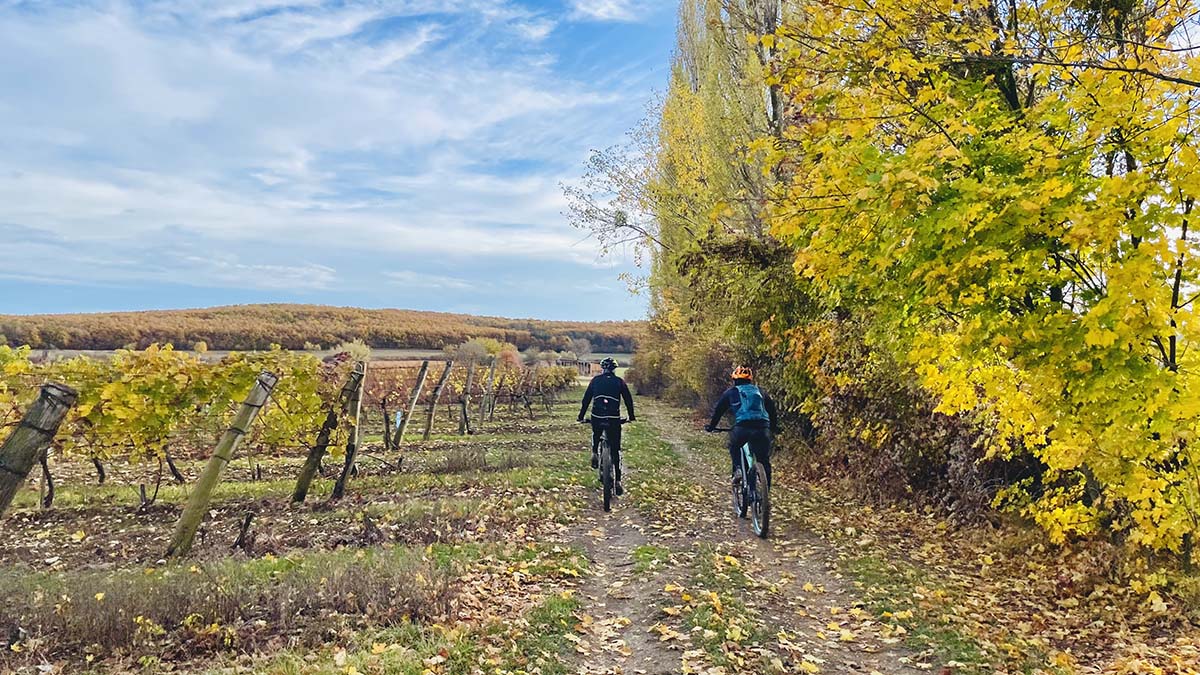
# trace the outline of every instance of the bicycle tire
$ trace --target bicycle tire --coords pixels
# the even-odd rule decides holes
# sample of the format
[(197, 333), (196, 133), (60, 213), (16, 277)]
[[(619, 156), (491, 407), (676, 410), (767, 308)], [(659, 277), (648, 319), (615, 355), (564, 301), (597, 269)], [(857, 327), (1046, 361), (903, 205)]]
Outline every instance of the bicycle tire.
[(769, 533), (770, 517), (770, 503), (769, 486), (765, 466), (758, 462), (755, 467), (756, 475), (756, 487), (757, 499), (754, 505), (752, 516), (752, 525), (755, 532), (760, 538), (766, 539)]
[(600, 476), (602, 485), (603, 499), (603, 508), (606, 513), (610, 511), (614, 488), (614, 478), (611, 451), (606, 435), (601, 437), (600, 448)]

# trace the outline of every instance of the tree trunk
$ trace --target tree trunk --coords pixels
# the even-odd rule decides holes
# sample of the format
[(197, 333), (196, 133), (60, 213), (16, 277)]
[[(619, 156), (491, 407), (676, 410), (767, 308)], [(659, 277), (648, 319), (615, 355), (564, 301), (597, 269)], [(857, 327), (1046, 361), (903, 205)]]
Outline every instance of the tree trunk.
[(156, 501), (161, 486), (163, 473), (163, 461), (161, 457), (158, 462), (154, 492), (152, 497), (147, 497), (146, 485), (143, 483), (139, 485), (140, 502), (137, 513), (145, 513), (148, 508)]
[(42, 452), (39, 459), (42, 471), (43, 479), (43, 487), (41, 505), (42, 509), (49, 509), (52, 507), (55, 495), (55, 487), (52, 475), (49, 466), (49, 448), (45, 448)]
[(423, 389), (424, 384), (427, 378), (430, 363), (427, 359), (422, 364), (418, 374), (416, 382), (410, 395), (408, 407), (401, 421), (400, 426), (394, 437), (395, 450), (400, 451), (404, 437), (412, 418), (416, 412), (419, 399)]
[(182, 484), (186, 483), (186, 478), (177, 467), (174, 462), (172, 457), (169, 452), (165, 452), (164, 456), (166, 464), (173, 478), (177, 484)]
[(499, 381), (493, 394), (489, 396), (489, 402), (488, 421), (493, 421), (495, 410), (497, 406), (500, 394), (507, 380), (507, 373), (502, 373)]
[(489, 402), (493, 394), (495, 381), (495, 375), (498, 358), (493, 354), (489, 368), (488, 378), (484, 394), (481, 398), (479, 414), (479, 425), (482, 426), (485, 421), (489, 406)]
[(230, 550), (235, 550), (240, 549), (248, 555), (252, 555), (251, 546), (254, 537), (250, 533), (250, 528), (255, 514), (249, 511), (244, 517), (238, 535)]
[(461, 411), (462, 428), (460, 430), (460, 435), (469, 435), (474, 433), (471, 427), (470, 413), (466, 400), (460, 401)]
[(266, 402), (278, 380), (278, 376), (264, 371), (260, 376), (242, 404), (233, 422), (223, 435), (192, 491), (167, 551), (167, 557), (181, 557), (189, 554), (196, 533), (207, 511), (213, 490), (219, 481), (224, 468), (231, 460), (243, 437), (249, 432), (251, 425)]
[(360, 420), (362, 408), (362, 393), (364, 389), (367, 363), (360, 361), (355, 370), (361, 373), (360, 383), (351, 394), (349, 413), (352, 426), (349, 430), (346, 447), (343, 468), (330, 496), (330, 500), (337, 500), (343, 497), (349, 479), (354, 472), (360, 438)]
[(382, 415), (383, 427), (383, 441), (385, 450), (393, 448), (392, 431), (392, 420), (390, 412), (388, 409), (386, 400), (380, 401), (380, 407)]
[(468, 372), (466, 382), (460, 400), (461, 406), (461, 412), (459, 422), (459, 435), (465, 435), (470, 432), (469, 407), (469, 399), (474, 380), (476, 364), (472, 360), (468, 365)]
[(332, 433), (338, 427), (339, 411), (347, 407), (355, 389), (361, 389), (364, 373), (356, 369), (351, 372), (339, 394), (337, 401), (333, 403), (314, 443), (310, 448), (307, 458), (298, 476), (292, 497), (292, 502), (303, 502), (314, 478), (321, 469), (321, 462), (327, 450)]
[(50, 444), (66, 414), (77, 398), (75, 390), (60, 384), (48, 383), (42, 387), (38, 399), (30, 405), (22, 420), (0, 448), (0, 517), (7, 510), (17, 492), (25, 482), (32, 468), (42, 453)]
[(98, 476), (98, 485), (104, 485), (106, 478), (106, 471), (101, 461), (97, 458), (93, 457), (91, 460), (95, 469), (96, 469)]
[(448, 380), (454, 364), (453, 360), (448, 360), (442, 374), (434, 391), (432, 397), (427, 414), (426, 427), (424, 433), (423, 440), (428, 440), (431, 436), (436, 410), (439, 400)]

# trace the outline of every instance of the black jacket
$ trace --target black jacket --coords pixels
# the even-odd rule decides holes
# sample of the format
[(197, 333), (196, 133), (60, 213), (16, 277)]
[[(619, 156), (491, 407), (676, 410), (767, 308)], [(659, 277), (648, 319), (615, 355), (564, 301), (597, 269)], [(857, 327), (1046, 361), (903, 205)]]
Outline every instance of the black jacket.
[(579, 419), (583, 419), (590, 405), (595, 402), (592, 412), (593, 419), (611, 419), (620, 417), (620, 400), (624, 400), (630, 421), (635, 419), (634, 407), (631, 393), (625, 382), (613, 373), (602, 373), (591, 380), (583, 398)]
[[(759, 420), (750, 420), (735, 424), (736, 426), (762, 428), (769, 425), (772, 432), (778, 433), (779, 427), (777, 409), (773, 400), (760, 388), (764, 400), (764, 404), (769, 417), (769, 421)], [(716, 427), (722, 418), (739, 400), (739, 393), (736, 386), (727, 389), (717, 403), (708, 427)]]

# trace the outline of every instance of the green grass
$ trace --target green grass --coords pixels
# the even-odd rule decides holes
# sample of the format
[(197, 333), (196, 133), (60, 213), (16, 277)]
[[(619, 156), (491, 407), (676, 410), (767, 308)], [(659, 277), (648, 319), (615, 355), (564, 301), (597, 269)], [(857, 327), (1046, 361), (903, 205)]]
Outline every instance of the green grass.
[[(472, 484), (505, 484), (520, 487), (556, 487), (576, 476), (579, 463), (586, 467), (586, 453), (581, 449), (578, 462), (572, 460), (568, 453), (555, 451), (533, 451), (528, 455), (538, 464), (501, 470), (483, 469), (457, 473), (431, 473), (367, 474), (351, 480), (349, 491), (362, 493), (387, 491), (403, 493), (435, 489), (455, 491)], [(103, 485), (69, 484), (57, 486), (54, 508), (61, 510), (111, 506), (123, 504), (133, 507), (139, 504), (137, 486), (111, 483)], [(222, 481), (215, 487), (212, 499), (215, 507), (222, 502), (253, 500), (268, 498), (289, 499), (295, 484), (295, 478), (254, 481)], [(156, 502), (184, 504), (190, 486), (163, 481)], [(34, 490), (23, 490), (14, 498), (13, 512), (36, 510), (39, 496)], [(333, 480), (319, 478), (313, 482), (308, 495), (309, 503), (328, 498)], [(498, 467), (508, 454), (501, 450), (488, 453), (488, 463)]]
[(510, 671), (539, 673), (543, 675), (566, 675), (570, 672), (567, 659), (563, 658), (567, 652), (570, 644), (564, 636), (572, 632), (574, 613), (579, 607), (579, 601), (573, 597), (551, 596), (525, 616), (528, 625), (516, 639), (512, 651), (506, 654), (503, 667)]
[[(759, 615), (748, 607), (738, 598), (748, 593), (761, 592), (739, 567), (727, 562), (725, 556), (717, 547), (705, 544), (701, 546), (694, 560), (692, 571), (692, 582), (689, 592), (692, 596), (702, 598), (710, 593), (715, 594), (716, 600), (709, 599), (696, 602), (691, 610), (685, 613), (686, 626), (693, 630), (692, 635), (697, 646), (704, 650), (713, 664), (732, 669), (740, 665), (732, 658), (727, 646), (729, 640), (742, 644), (762, 645), (769, 636)], [(765, 672), (767, 667), (764, 656), (757, 655), (765, 661), (757, 665), (757, 670)]]
[(633, 551), (634, 567), (635, 571), (639, 573), (644, 573), (655, 570), (665, 566), (669, 562), (671, 553), (670, 549), (665, 547), (651, 544), (645, 544), (636, 547)]

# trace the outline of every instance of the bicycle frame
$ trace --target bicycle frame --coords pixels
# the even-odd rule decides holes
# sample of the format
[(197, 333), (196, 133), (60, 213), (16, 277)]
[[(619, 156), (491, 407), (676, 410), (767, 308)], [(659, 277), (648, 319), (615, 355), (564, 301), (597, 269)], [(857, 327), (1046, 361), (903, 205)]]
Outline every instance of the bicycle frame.
[[(748, 511), (751, 515), (755, 531), (759, 537), (766, 538), (769, 526), (769, 505), (768, 494), (770, 486), (765, 481), (765, 474), (761, 477), (750, 443), (744, 443), (741, 447), (741, 457), (740, 466), (733, 479), (735, 515), (745, 517)], [(714, 428), (710, 431), (732, 431), (729, 429)], [(760, 485), (761, 480), (764, 484)]]
[(755, 467), (755, 460), (749, 443), (744, 443), (741, 448), (742, 452), (742, 458), (744, 482), (744, 489), (751, 502), (757, 501), (757, 489), (751, 487), (751, 483), (754, 481), (755, 475), (754, 471)]

